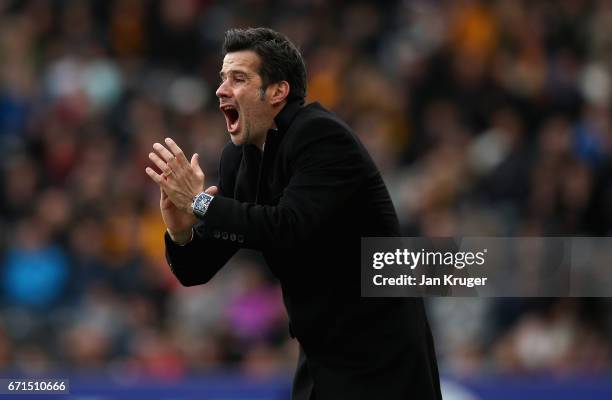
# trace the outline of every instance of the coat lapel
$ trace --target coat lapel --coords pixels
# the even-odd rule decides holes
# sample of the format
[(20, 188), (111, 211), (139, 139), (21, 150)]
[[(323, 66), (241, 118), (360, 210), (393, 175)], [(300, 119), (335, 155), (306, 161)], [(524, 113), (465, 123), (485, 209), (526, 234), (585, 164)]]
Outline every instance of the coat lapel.
[(249, 144), (243, 146), (243, 155), (237, 175), (234, 192), (234, 198), (243, 202), (255, 202), (257, 193), (257, 185), (262, 155), (260, 150), (254, 145)]

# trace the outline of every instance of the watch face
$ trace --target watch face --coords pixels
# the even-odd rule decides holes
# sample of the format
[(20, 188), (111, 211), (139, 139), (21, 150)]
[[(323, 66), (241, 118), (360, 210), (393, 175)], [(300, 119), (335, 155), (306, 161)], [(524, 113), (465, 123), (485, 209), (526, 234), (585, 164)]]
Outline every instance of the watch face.
[(213, 197), (207, 194), (203, 193), (201, 193), (201, 194), (197, 196), (194, 202), (193, 207), (194, 213), (199, 214), (197, 215), (203, 216), (207, 210), (208, 206), (210, 203)]

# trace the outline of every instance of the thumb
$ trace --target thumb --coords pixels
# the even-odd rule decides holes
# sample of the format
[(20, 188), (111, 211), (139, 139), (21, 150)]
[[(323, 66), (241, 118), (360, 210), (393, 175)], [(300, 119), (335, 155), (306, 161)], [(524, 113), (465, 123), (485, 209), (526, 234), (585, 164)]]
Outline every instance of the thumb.
[(198, 153), (194, 153), (191, 159), (191, 161), (190, 163), (193, 170), (199, 175), (204, 176), (204, 174), (199, 164), (199, 157)]
[(213, 195), (217, 195), (219, 191), (217, 186), (209, 186), (205, 191), (206, 194)]
[(193, 168), (200, 169), (199, 164), (199, 157), (198, 153), (194, 153), (191, 159), (190, 163)]

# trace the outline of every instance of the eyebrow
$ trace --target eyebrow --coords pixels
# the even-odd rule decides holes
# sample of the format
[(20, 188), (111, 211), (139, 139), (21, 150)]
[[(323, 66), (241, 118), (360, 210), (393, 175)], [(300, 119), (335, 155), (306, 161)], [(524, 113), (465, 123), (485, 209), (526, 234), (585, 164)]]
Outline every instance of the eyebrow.
[(235, 70), (233, 69), (226, 72), (222, 71), (219, 72), (219, 74), (220, 78), (223, 79), (224, 77), (225, 76), (229, 74), (234, 75), (244, 75), (245, 77), (249, 77), (249, 75), (246, 71), (242, 70)]

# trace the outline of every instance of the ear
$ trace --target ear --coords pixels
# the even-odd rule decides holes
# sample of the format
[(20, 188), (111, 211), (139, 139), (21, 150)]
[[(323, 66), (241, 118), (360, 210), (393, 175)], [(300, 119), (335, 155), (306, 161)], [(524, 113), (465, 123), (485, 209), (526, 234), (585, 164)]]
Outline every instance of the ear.
[(282, 81), (269, 85), (269, 97), (271, 105), (275, 106), (281, 103), (286, 100), (288, 95), (289, 95), (290, 89), (289, 83), (286, 81)]

